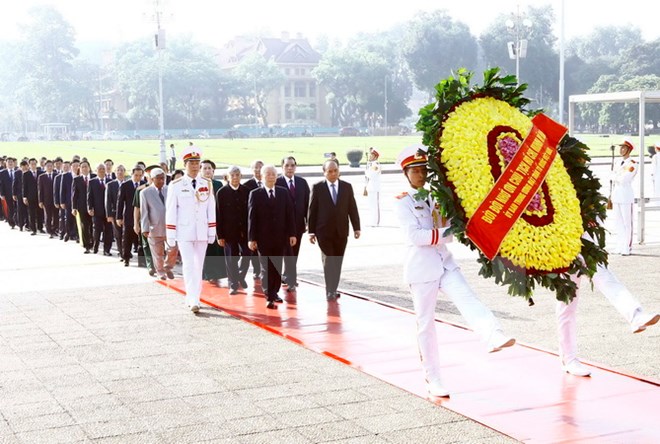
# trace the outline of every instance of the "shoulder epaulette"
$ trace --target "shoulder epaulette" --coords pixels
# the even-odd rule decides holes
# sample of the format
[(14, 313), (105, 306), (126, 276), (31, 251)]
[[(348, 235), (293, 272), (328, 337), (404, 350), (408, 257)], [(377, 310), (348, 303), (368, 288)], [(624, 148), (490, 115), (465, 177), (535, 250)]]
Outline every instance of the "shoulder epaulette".
[(403, 192), (398, 195), (394, 197), (397, 199), (401, 199), (409, 194), (407, 193), (409, 192)]
[(139, 191), (144, 190), (142, 189), (146, 188), (147, 184), (143, 184), (141, 185), (136, 189)]
[(179, 182), (184, 178), (180, 177), (176, 179), (171, 182), (171, 184), (174, 184)]

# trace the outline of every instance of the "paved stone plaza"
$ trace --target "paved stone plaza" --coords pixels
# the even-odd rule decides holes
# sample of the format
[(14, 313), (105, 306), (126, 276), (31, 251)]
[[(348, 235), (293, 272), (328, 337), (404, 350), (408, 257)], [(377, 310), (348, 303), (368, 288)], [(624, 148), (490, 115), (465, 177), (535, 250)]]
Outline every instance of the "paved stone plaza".
[[(0, 237), (3, 258), (0, 271), (0, 443), (114, 442), (129, 443), (171, 442), (282, 443), (333, 442), (347, 443), (508, 442), (512, 440), (472, 421), (242, 321), (206, 307), (197, 318), (184, 309), (182, 296), (154, 283), (144, 269), (122, 267), (117, 258), (84, 255), (78, 245), (12, 231), (2, 223)], [(391, 196), (404, 187), (399, 175), (389, 174), (384, 177), (383, 227), (364, 227), (362, 239), (349, 241), (341, 288), (408, 307), (412, 305), (401, 279), (401, 240), (392, 211)], [(601, 294), (593, 293), (585, 282), (579, 317), (581, 357), (618, 369), (660, 380), (660, 327), (635, 336)], [(502, 322), (507, 332), (522, 342), (557, 351), (552, 294), (539, 290), (534, 308), (506, 295), (504, 290), (477, 276), (473, 253), (459, 245), (452, 247), (469, 281)], [(632, 257), (611, 256), (611, 269), (632, 289), (648, 311), (660, 311), (656, 280), (660, 270), (660, 213), (649, 213), (646, 245), (634, 245)], [(301, 278), (322, 282), (319, 248), (305, 242), (301, 251)], [(440, 296), (438, 317), (463, 324), (452, 305)], [(359, 192), (363, 177), (346, 175)], [(366, 215), (366, 198), (358, 197), (361, 214)]]

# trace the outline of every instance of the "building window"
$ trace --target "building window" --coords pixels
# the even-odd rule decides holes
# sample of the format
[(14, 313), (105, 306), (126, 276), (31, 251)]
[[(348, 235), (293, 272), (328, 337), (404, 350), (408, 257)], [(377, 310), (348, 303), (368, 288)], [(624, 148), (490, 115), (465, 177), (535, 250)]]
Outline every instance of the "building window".
[(295, 97), (306, 97), (306, 86), (307, 86), (305, 82), (295, 82)]
[(309, 97), (316, 98), (316, 86), (315, 82), (310, 82), (308, 86), (309, 86)]
[(290, 83), (287, 82), (285, 85), (284, 90), (284, 96), (287, 97), (291, 97), (291, 88)]

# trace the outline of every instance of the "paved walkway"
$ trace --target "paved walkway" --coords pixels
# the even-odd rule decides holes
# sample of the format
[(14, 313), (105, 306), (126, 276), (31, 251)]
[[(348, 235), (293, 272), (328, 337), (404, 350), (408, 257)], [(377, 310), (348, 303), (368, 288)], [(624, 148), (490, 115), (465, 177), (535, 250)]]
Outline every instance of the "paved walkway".
[[(184, 309), (180, 296), (154, 283), (143, 269), (122, 267), (116, 257), (84, 255), (78, 245), (12, 231), (0, 224), (0, 430), (0, 443), (45, 442), (250, 442), (505, 442), (509, 439), (467, 419), (224, 314), (208, 309), (202, 318), (194, 318)], [(405, 188), (401, 175), (385, 175), (382, 227), (364, 227), (361, 239), (349, 241), (341, 287), (404, 306), (412, 306), (401, 280), (401, 243), (389, 196)], [(660, 327), (635, 336), (603, 297), (585, 287), (580, 313), (581, 357), (660, 380)], [(532, 309), (491, 282), (477, 276), (473, 253), (459, 245), (451, 246), (470, 283), (501, 320), (507, 332), (526, 342), (556, 351), (552, 295), (540, 290)], [(611, 256), (611, 268), (636, 294), (648, 310), (660, 311), (657, 277), (660, 272), (660, 212), (649, 214), (646, 245), (635, 245), (631, 257)], [(320, 255), (317, 248), (304, 241), (301, 251), (301, 276), (320, 282)], [(453, 306), (441, 297), (437, 311), (440, 318), (462, 323)], [(366, 220), (366, 198), (358, 197), (359, 210)], [(362, 177), (345, 175), (359, 191)]]

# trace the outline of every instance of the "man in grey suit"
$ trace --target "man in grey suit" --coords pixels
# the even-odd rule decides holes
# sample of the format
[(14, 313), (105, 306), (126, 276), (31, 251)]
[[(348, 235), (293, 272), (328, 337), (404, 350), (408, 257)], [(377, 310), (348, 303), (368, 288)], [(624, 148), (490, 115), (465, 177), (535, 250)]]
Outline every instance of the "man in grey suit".
[(152, 254), (157, 275), (162, 280), (175, 278), (172, 270), (176, 262), (177, 254), (177, 245), (171, 245), (166, 251), (166, 229), (165, 216), (166, 208), (165, 203), (167, 195), (166, 176), (164, 171), (160, 168), (153, 168), (150, 173), (152, 180), (152, 185), (146, 188), (141, 192), (140, 199), (140, 219), (142, 234), (147, 238)]

